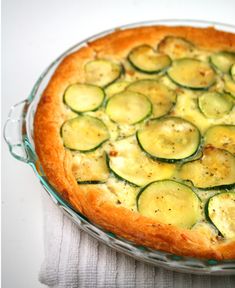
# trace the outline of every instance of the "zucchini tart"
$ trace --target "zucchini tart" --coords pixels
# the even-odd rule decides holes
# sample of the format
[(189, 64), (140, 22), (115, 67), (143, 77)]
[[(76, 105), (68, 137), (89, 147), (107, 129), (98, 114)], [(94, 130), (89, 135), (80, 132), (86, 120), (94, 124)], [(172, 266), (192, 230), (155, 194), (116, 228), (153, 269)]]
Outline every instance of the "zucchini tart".
[(208, 28), (153, 26), (116, 31), (89, 43), (84, 47), (64, 58), (52, 77), (42, 96), (36, 112), (34, 124), (34, 136), (37, 154), (48, 180), (75, 209), (87, 217), (90, 221), (119, 236), (127, 239), (137, 244), (177, 254), (201, 258), (228, 259), (235, 259), (235, 34)]

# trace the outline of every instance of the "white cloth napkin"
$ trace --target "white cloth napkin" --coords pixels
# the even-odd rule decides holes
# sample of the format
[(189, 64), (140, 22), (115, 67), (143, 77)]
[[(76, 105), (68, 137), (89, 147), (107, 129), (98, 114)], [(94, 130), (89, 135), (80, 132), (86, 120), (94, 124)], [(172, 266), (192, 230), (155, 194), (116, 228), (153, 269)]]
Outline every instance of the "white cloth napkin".
[(184, 288), (230, 288), (235, 287), (235, 277), (231, 276), (203, 276), (186, 274), (174, 272), (159, 268), (137, 261), (106, 246), (79, 229), (49, 198), (49, 196), (44, 193), (43, 197), (45, 245), (45, 259), (42, 265), (39, 277), (40, 282), (52, 288), (105, 288), (124, 287), (150, 288), (148, 287), (169, 288), (173, 287)]

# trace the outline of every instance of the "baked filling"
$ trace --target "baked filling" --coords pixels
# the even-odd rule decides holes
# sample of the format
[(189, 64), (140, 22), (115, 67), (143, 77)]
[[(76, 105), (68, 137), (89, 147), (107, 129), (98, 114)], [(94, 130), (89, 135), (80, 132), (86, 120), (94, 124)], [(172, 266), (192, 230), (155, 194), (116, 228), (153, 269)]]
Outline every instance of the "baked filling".
[(146, 43), (132, 47), (125, 57), (118, 60), (103, 56), (87, 61), (81, 68), (85, 76), (81, 81), (70, 82), (64, 89), (62, 102), (64, 122), (60, 127), (60, 136), (69, 158), (73, 176), (82, 192), (96, 189), (104, 191), (109, 202), (160, 223), (205, 234), (212, 241), (232, 241), (235, 237), (235, 73), (235, 52), (227, 51), (212, 51), (200, 48), (186, 38), (167, 35), (154, 47)]

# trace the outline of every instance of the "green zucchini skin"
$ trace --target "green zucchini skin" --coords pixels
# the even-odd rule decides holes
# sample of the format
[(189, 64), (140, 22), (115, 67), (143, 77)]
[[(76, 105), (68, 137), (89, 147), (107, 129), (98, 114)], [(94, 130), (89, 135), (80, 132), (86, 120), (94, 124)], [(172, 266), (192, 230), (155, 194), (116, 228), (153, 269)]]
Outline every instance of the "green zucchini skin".
[[(221, 185), (210, 187), (206, 187), (204, 188), (196, 186), (193, 184), (196, 189), (203, 191), (203, 190), (207, 191), (220, 190), (233, 190), (235, 187), (235, 183), (226, 185)], [(198, 160), (194, 160), (191, 162), (196, 161)]]
[[(227, 114), (232, 110), (234, 105), (230, 96), (230, 95), (224, 93), (212, 92), (206, 92), (197, 99), (197, 102), (198, 108), (203, 115), (207, 118), (209, 118), (216, 119), (221, 118)], [(217, 96), (217, 101), (220, 101), (220, 106), (215, 106), (213, 107), (214, 111), (210, 111), (211, 106), (206, 107), (208, 106), (206, 104), (211, 105), (209, 104), (213, 105), (215, 103), (212, 101), (216, 101), (216, 99), (211, 100), (211, 102), (209, 103), (201, 102), (206, 99), (204, 98), (207, 97), (212, 97), (212, 94), (215, 99)], [(218, 109), (217, 110), (217, 111), (214, 110)], [(219, 108), (220, 110), (220, 111), (218, 110)], [(209, 111), (208, 109), (209, 107)]]
[(83, 151), (85, 150), (79, 150), (71, 148), (69, 148), (65, 146), (65, 148), (69, 149), (70, 151), (74, 152), (78, 151), (85, 154), (91, 152), (95, 151), (97, 149), (103, 145), (107, 140), (108, 142), (108, 139), (104, 141), (100, 143), (100, 144), (95, 147), (91, 149), (87, 150)]
[(163, 72), (161, 73), (165, 73), (167, 70), (171, 65), (170, 65), (166, 68), (159, 70), (151, 72), (146, 72), (146, 70), (141, 69), (135, 65), (134, 65), (130, 60), (128, 56), (128, 60), (130, 64), (131, 64), (133, 68), (139, 72), (148, 74), (152, 75), (157, 74)]
[(215, 197), (213, 196), (209, 198), (208, 198), (204, 207), (204, 211), (206, 220), (215, 227), (215, 228), (218, 232), (218, 235), (222, 237), (223, 237), (222, 233), (221, 233), (217, 227), (216, 227), (212, 221), (209, 216), (208, 210), (209, 200), (213, 197)]
[[(125, 72), (124, 66), (120, 63), (118, 63), (118, 64), (108, 60), (102, 59), (98, 59), (96, 60), (92, 60), (85, 65), (85, 71), (88, 76), (86, 76), (87, 80), (86, 83), (91, 84), (93, 84), (103, 88), (105, 88), (120, 78)], [(101, 62), (100, 63), (100, 65), (104, 64), (104, 65), (108, 63), (111, 67), (112, 65), (115, 66), (119, 70), (116, 76), (109, 79), (105, 81), (101, 79), (97, 80), (97, 79), (92, 78), (92, 74), (90, 70), (89, 71), (90, 67), (89, 66), (93, 64), (93, 63)], [(104, 76), (107, 77), (107, 75)], [(89, 67), (89, 69), (87, 68)]]
[(104, 184), (107, 182), (99, 181), (94, 181), (90, 180), (92, 181), (77, 181), (78, 184), (83, 185), (91, 185), (94, 184), (92, 185), (97, 184)]
[[(230, 68), (233, 63), (235, 63), (235, 52), (229, 51), (219, 51), (221, 52), (217, 52), (210, 56), (210, 62), (213, 66), (216, 69), (223, 73), (229, 73)], [(227, 61), (227, 63), (221, 63), (221, 60), (218, 59), (218, 57), (224, 57), (224, 61), (226, 62)], [(226, 59), (227, 57), (227, 60)]]
[[(153, 181), (144, 186), (140, 187), (142, 188), (140, 189), (136, 199), (137, 203), (138, 201), (138, 200), (141, 195), (141, 194), (147, 187), (156, 182), (160, 182), (169, 181), (173, 182), (186, 186), (186, 187), (191, 189), (197, 197), (200, 202), (202, 202), (202, 201), (198, 194), (194, 191), (195, 189), (192, 182), (192, 186), (190, 186), (180, 181), (178, 181), (171, 179), (165, 179), (163, 180)], [(137, 209), (138, 207), (138, 202), (137, 204)]]
[(182, 164), (187, 162), (191, 162), (194, 157), (201, 152), (202, 148), (201, 141), (200, 143), (197, 150), (194, 153), (187, 157), (182, 159), (170, 159), (157, 157), (152, 155), (145, 151), (143, 147), (142, 147), (140, 142), (138, 138), (138, 130), (136, 133), (136, 137), (138, 144), (143, 151), (147, 156), (156, 161), (159, 161), (167, 163), (175, 163)]
[(107, 152), (106, 153), (106, 161), (108, 168), (113, 175), (118, 179), (125, 182), (134, 187), (142, 187), (134, 183), (129, 181), (126, 179), (122, 177), (113, 170), (110, 165), (110, 158)]
[[(220, 231), (222, 229), (218, 227), (218, 223), (217, 226), (211, 218), (209, 214), (210, 214), (209, 207), (210, 201), (213, 200), (214, 197), (217, 197), (223, 194), (229, 194), (231, 193), (235, 195), (235, 191), (223, 191), (225, 192), (221, 192), (214, 195), (207, 199), (207, 201), (205, 205), (204, 209), (206, 220), (214, 226), (217, 230), (219, 234), (219, 236), (225, 237), (224, 233)], [(234, 205), (235, 206), (235, 202)], [(235, 209), (235, 207), (233, 208)]]
[(107, 129), (106, 125), (103, 122), (103, 121), (95, 117), (89, 116), (78, 116), (78, 117), (65, 121), (62, 125), (60, 129), (60, 133), (63, 140), (64, 146), (68, 149), (72, 151), (79, 151), (83, 153), (91, 152), (95, 150), (99, 147), (104, 143), (109, 140), (110, 136), (108, 130), (106, 131), (107, 133), (107, 137), (102, 141), (101, 141), (95, 146), (89, 149), (79, 149), (71, 147), (71, 145), (66, 145), (65, 142), (64, 137), (65, 139), (63, 130), (66, 124), (70, 121), (75, 121), (76, 119), (81, 117), (91, 119), (92, 121), (96, 121), (102, 125), (103, 127), (103, 128)]
[[(180, 188), (185, 189), (186, 194), (187, 196), (191, 195), (190, 198), (193, 194), (193, 199), (191, 198), (187, 199), (189, 200), (193, 200), (194, 205), (197, 207), (196, 212), (195, 210), (191, 213), (195, 213), (193, 216), (193, 220), (191, 224), (187, 223), (188, 218), (183, 225), (190, 225), (189, 229), (193, 227), (198, 220), (200, 212), (200, 206), (201, 200), (197, 194), (192, 188), (185, 184), (171, 179), (163, 179), (165, 180), (154, 181), (148, 184), (140, 189), (136, 199), (137, 210), (141, 213), (140, 200), (140, 196), (141, 198), (144, 192), (151, 186), (156, 184), (157, 186), (160, 185), (160, 195), (161, 193), (161, 186), (163, 183), (164, 189), (168, 185), (170, 185), (168, 189), (173, 193), (174, 190), (172, 186), (176, 186), (177, 194), (179, 190), (180, 192)], [(150, 206), (148, 206), (144, 205), (144, 216), (150, 217), (148, 212), (146, 216), (146, 214), (145, 210), (151, 209), (152, 211), (151, 203)], [(163, 207), (159, 206), (164, 210), (169, 213), (171, 213), (167, 211), (172, 209), (167, 209), (167, 199)], [(184, 209), (186, 206), (186, 212), (188, 208), (187, 206), (193, 204), (190, 201), (190, 204), (188, 203), (184, 206), (183, 204), (181, 209), (185, 210)], [(162, 200), (163, 202), (165, 201), (160, 198), (164, 197), (159, 195), (160, 196), (156, 202), (160, 202), (160, 206), (161, 204)], [(153, 193), (153, 198), (151, 202), (152, 202), (156, 201), (154, 197), (155, 196)], [(169, 192), (164, 192), (165, 196), (169, 194)], [(164, 211), (163, 214), (160, 218), (163, 216), (163, 220), (164, 218)], [(176, 215), (171, 216), (175, 219)], [(150, 213), (151, 217), (153, 217), (152, 213)], [(157, 218), (160, 222), (161, 220), (162, 219)], [(175, 213), (174, 210), (173, 208), (173, 213)], [(151, 196), (151, 190), (150, 194)], [(173, 206), (174, 208), (174, 203)], [(143, 206), (142, 209), (143, 211)]]
[[(176, 159), (172, 158), (173, 159), (158, 157), (153, 155), (146, 151), (141, 143), (141, 142), (138, 135), (140, 130), (139, 129), (136, 133), (136, 138), (137, 142), (141, 149), (142, 150), (146, 153), (146, 155), (156, 161), (159, 161), (169, 163), (183, 163), (191, 161), (202, 149), (202, 137), (200, 132), (196, 126), (190, 122), (185, 120), (183, 120), (191, 124), (197, 130), (198, 134), (198, 142), (197, 149), (190, 155), (184, 158), (180, 159)], [(152, 119), (148, 122), (150, 123), (154, 121), (163, 120), (169, 118), (174, 118), (182, 120), (182, 118), (178, 117), (171, 117), (163, 116), (161, 117)]]
[(98, 150), (98, 151), (89, 153), (85, 156), (84, 153), (73, 153), (72, 162), (72, 172), (78, 184), (84, 185), (87, 184), (102, 184), (106, 183), (109, 177), (110, 171), (107, 165), (107, 161), (105, 153), (101, 153), (100, 151), (102, 150)]
[(200, 88), (193, 87), (180, 84), (177, 82), (172, 78), (171, 77), (167, 72), (167, 75), (172, 82), (178, 86), (184, 88), (184, 89), (188, 89), (196, 91), (207, 91), (216, 83), (213, 83), (210, 85), (206, 87)]
[(145, 69), (141, 68), (135, 64), (131, 58), (132, 52), (135, 50), (133, 49), (142, 48), (140, 47), (145, 46), (151, 49), (152, 49), (152, 51), (156, 53), (158, 51), (154, 51), (154, 49), (149, 45), (142, 45), (138, 46), (132, 49), (129, 54), (128, 53), (127, 59), (134, 69), (135, 69), (140, 72), (152, 75), (153, 74), (157, 74), (161, 72), (164, 72), (171, 66), (172, 62), (171, 58), (167, 55), (169, 60), (169, 64), (166, 66), (162, 68), (150, 71), (150, 70)]
[(230, 70), (230, 74), (233, 81), (235, 81), (235, 63), (231, 66)]
[(118, 76), (116, 77), (118, 78), (113, 79), (113, 80), (102, 87), (101, 88), (105, 89), (110, 85), (114, 83), (118, 80), (123, 76), (125, 75), (125, 68), (123, 64), (121, 63), (119, 63), (120, 68), (120, 72)]
[[(151, 102), (148, 98), (148, 97), (142, 94), (126, 90), (120, 93), (114, 95), (107, 100), (105, 104), (106, 113), (114, 123), (123, 124), (134, 125), (140, 123), (150, 116), (152, 114), (153, 106)], [(140, 119), (135, 119), (135, 120), (128, 123), (130, 117), (125, 120), (127, 122), (123, 122), (114, 115), (111, 114), (113, 108), (114, 111), (115, 107), (115, 106), (111, 109), (109, 107), (112, 103), (114, 101), (119, 97), (119, 99), (123, 97), (123, 95), (127, 103), (127, 98), (129, 97), (136, 98), (140, 97), (139, 101), (142, 101), (142, 104), (146, 104), (144, 105), (147, 107), (144, 107), (146, 111), (146, 113), (141, 115)], [(122, 114), (123, 111), (127, 113), (124, 109), (126, 109), (122, 106), (119, 107), (120, 112), (119, 115), (123, 115)], [(130, 108), (128, 112), (129, 113), (130, 112), (134, 117), (136, 114), (136, 112), (141, 112), (139, 111), (130, 111)], [(142, 105), (142, 106), (143, 109), (143, 105)]]
[(176, 169), (176, 165), (171, 164), (163, 163), (159, 161), (154, 161), (145, 155), (141, 150), (138, 145), (134, 136), (130, 136), (132, 137), (127, 137), (117, 142), (112, 148), (116, 155), (109, 154), (107, 158), (109, 161), (108, 165), (110, 170), (120, 179), (124, 180), (130, 183), (140, 187), (145, 185), (150, 182), (160, 180), (167, 178), (171, 178)]
[[(95, 151), (96, 150), (100, 147), (106, 142), (110, 139), (107, 139), (102, 142), (98, 144), (98, 145), (91, 149), (87, 150), (79, 150), (71, 148), (69, 148), (65, 146), (65, 148), (69, 149), (70, 151), (74, 152), (78, 151), (85, 154), (91, 152)], [(61, 126), (61, 130), (62, 128), (64, 124)]]
[[(229, 152), (235, 156), (235, 125), (227, 124), (220, 124), (222, 125), (218, 125), (212, 126), (208, 128), (203, 136), (203, 141), (205, 146), (212, 146), (216, 148), (223, 149)], [(228, 144), (229, 141), (229, 146)]]
[(197, 187), (197, 189), (202, 190), (212, 191), (213, 190), (231, 190), (235, 188), (235, 183), (233, 184), (225, 185), (221, 185), (210, 187), (203, 188)]
[(123, 80), (121, 81), (116, 81), (113, 83), (109, 85), (105, 88), (106, 99), (108, 99), (112, 97), (114, 95), (122, 92), (127, 89), (125, 88), (130, 85), (130, 82), (128, 82)]
[[(173, 60), (172, 66), (168, 69), (166, 73), (169, 79), (175, 84), (183, 88), (193, 90), (200, 91), (207, 90), (216, 83), (216, 79), (215, 77), (216, 73), (213, 67), (210, 66), (209, 63), (203, 62), (197, 59), (187, 58), (182, 58), (174, 61)], [(213, 74), (214, 77), (212, 79), (207, 85), (205, 83), (204, 86), (189, 84), (184, 84), (182, 83), (178, 80), (174, 79), (174, 77), (175, 76), (171, 75), (173, 69), (175, 69), (175, 66), (178, 65), (182, 64), (184, 62), (190, 62), (190, 61), (195, 64), (196, 63), (203, 65), (207, 65), (210, 69)]]
[[(68, 86), (65, 91), (63, 95), (63, 103), (68, 107), (74, 112), (79, 115), (82, 115), (82, 113), (89, 112), (97, 111), (101, 106), (102, 108), (102, 106), (104, 102), (106, 97), (105, 90), (101, 87), (91, 84), (84, 84), (92, 87), (96, 87), (100, 89), (103, 93), (103, 99), (100, 103), (100, 104), (95, 107), (94, 109), (90, 109), (82, 111), (79, 111), (70, 106), (66, 101), (65, 97), (67, 92), (70, 87), (70, 86), (75, 85), (75, 84), (71, 84), (73, 85)], [(76, 83), (76, 84), (80, 84), (81, 83)]]
[[(216, 190), (233, 190), (235, 187), (235, 183), (226, 185), (221, 185), (210, 187), (206, 187), (204, 188), (196, 186), (193, 184), (195, 188), (197, 188), (199, 190), (211, 191)], [(198, 160), (194, 160), (191, 162), (196, 161)]]
[(194, 44), (188, 40), (182, 37), (172, 36), (166, 36), (166, 37), (162, 39), (159, 43), (157, 47), (157, 50), (162, 53), (169, 55), (172, 59), (178, 59), (187, 57), (191, 57), (194, 55), (192, 55), (195, 49), (196, 48)]
[(224, 92), (229, 94), (234, 100), (235, 98), (235, 81), (231, 80), (233, 79), (229, 77), (231, 76), (225, 75), (224, 78)]
[[(186, 181), (190, 181), (196, 189), (201, 190), (207, 191), (220, 190), (230, 190), (235, 188), (235, 182), (233, 183), (217, 185), (207, 186), (203, 187), (196, 184), (195, 184), (193, 180), (189, 178), (185, 179), (187, 178), (182, 177), (182, 173), (180, 176), (180, 178), (185, 180)], [(228, 151), (222, 149), (211, 147), (206, 146), (204, 149), (205, 150), (216, 149), (217, 151), (221, 151), (225, 152), (233, 158), (234, 158), (233, 154), (232, 154)], [(201, 158), (197, 159), (191, 161), (186, 163), (182, 163), (181, 168), (180, 166), (180, 171), (181, 173), (181, 169), (185, 166), (183, 165), (192, 165), (193, 163), (197, 163), (197, 162), (202, 160), (203, 159), (203, 155)], [(198, 169), (194, 169), (194, 171), (198, 171)]]
[(135, 92), (140, 93), (148, 97), (148, 98), (152, 103), (153, 109), (151, 118), (154, 119), (164, 116), (170, 113), (170, 112), (173, 108), (175, 105), (177, 100), (177, 96), (175, 92), (167, 87), (167, 86), (161, 83), (157, 80), (151, 79), (143, 79), (135, 81), (128, 86), (127, 86), (126, 90)]

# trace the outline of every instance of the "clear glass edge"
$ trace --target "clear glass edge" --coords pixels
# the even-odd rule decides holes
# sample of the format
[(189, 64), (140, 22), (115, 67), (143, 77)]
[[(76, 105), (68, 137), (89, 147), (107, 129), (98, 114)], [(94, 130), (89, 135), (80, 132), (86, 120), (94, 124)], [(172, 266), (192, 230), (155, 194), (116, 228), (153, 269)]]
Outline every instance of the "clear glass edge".
[[(203, 27), (212, 26), (220, 30), (235, 33), (235, 26), (233, 25), (215, 22), (185, 19), (165, 19), (161, 20), (158, 20), (139, 22), (116, 27), (94, 35), (76, 44), (68, 49), (53, 61), (37, 80), (28, 98), (27, 99), (25, 112), (22, 116), (23, 121), (22, 125), (26, 127), (27, 134), (23, 133), (24, 129), (22, 129), (22, 139), (28, 158), (27, 162), (33, 169), (37, 177), (52, 199), (56, 204), (62, 208), (65, 213), (69, 214), (70, 218), (84, 230), (85, 230), (94, 237), (109, 246), (121, 252), (129, 255), (139, 260), (147, 262), (164, 268), (181, 272), (198, 274), (221, 275), (231, 275), (235, 274), (235, 260), (220, 261), (216, 261), (212, 259), (201, 259), (183, 256), (179, 256), (169, 253), (150, 249), (146, 247), (145, 248), (149, 250), (143, 250), (144, 247), (139, 248), (133, 243), (131, 243), (125, 239), (122, 239), (89, 222), (84, 216), (74, 210), (72, 206), (62, 198), (58, 192), (50, 185), (45, 176), (39, 172), (36, 166), (37, 164), (37, 156), (34, 150), (33, 140), (29, 132), (29, 128), (27, 124), (27, 119), (31, 111), (31, 107), (34, 102), (35, 97), (43, 80), (52, 69), (57, 67), (62, 59), (67, 55), (87, 44), (89, 42), (109, 34), (118, 29), (123, 30), (142, 26), (163, 25), (175, 26), (176, 25), (184, 26)], [(101, 234), (97, 234), (93, 231), (94, 229), (98, 230)], [(122, 248), (127, 244), (128, 249)], [(119, 244), (124, 244), (123, 247)]]

